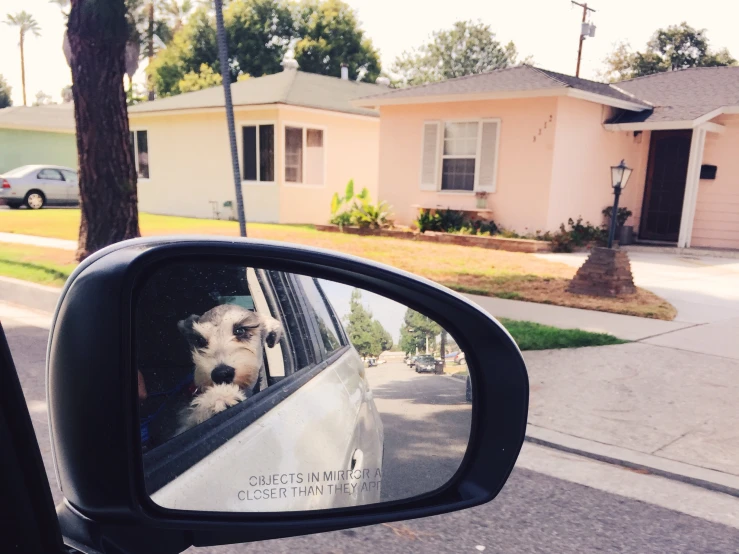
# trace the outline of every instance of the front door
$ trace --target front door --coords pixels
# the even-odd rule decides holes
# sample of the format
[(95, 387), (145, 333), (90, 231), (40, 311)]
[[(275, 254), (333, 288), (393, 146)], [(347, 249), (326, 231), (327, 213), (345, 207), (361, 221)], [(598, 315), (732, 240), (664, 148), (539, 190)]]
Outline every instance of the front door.
[(678, 240), (686, 182), (692, 132), (687, 129), (670, 131), (653, 131), (651, 135), (650, 148), (639, 235), (639, 239), (673, 242)]

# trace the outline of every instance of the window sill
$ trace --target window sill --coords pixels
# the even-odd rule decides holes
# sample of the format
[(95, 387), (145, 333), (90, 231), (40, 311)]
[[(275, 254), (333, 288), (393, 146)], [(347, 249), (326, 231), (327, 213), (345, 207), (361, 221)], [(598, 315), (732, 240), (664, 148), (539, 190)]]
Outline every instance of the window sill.
[(273, 186), (275, 185), (275, 181), (243, 181), (242, 179), (241, 183), (242, 185), (253, 186)]
[(285, 182), (284, 185), (285, 187), (298, 188), (325, 188), (325, 184), (305, 184), (299, 183)]

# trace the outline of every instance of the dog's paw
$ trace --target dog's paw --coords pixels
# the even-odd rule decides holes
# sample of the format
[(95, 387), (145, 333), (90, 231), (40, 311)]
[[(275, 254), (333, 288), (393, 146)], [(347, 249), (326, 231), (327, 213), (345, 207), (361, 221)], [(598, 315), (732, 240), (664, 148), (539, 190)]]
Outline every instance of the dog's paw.
[(207, 389), (193, 399), (189, 407), (185, 412), (182, 419), (182, 424), (180, 432), (195, 426), (211, 418), (216, 414), (225, 410), (233, 406), (246, 399), (246, 395), (237, 385), (228, 383), (217, 384)]

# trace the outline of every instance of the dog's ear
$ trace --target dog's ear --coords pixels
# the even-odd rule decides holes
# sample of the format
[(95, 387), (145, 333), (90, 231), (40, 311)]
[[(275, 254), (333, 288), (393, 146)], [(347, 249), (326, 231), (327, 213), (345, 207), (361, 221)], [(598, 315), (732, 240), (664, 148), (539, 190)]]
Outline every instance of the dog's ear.
[(195, 346), (197, 340), (202, 339), (202, 336), (194, 329), (193, 325), (199, 321), (200, 316), (196, 315), (190, 315), (189, 317), (178, 322), (177, 326), (179, 330), (185, 338), (190, 346)]
[(267, 346), (271, 348), (281, 340), (283, 332), (283, 326), (278, 320), (270, 316), (260, 315), (262, 321), (263, 339)]

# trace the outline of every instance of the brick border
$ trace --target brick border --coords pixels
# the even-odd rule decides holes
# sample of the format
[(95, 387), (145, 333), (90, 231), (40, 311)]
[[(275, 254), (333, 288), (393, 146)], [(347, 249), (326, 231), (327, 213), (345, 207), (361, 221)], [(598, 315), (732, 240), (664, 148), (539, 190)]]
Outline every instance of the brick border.
[(536, 240), (507, 238), (492, 236), (467, 235), (427, 231), (422, 233), (407, 230), (391, 229), (371, 229), (347, 226), (340, 228), (336, 225), (315, 225), (316, 230), (328, 232), (339, 232), (364, 236), (378, 236), (400, 238), (400, 239), (451, 244), (462, 246), (472, 246), (506, 251), (528, 253), (551, 252), (551, 246), (549, 242)]

